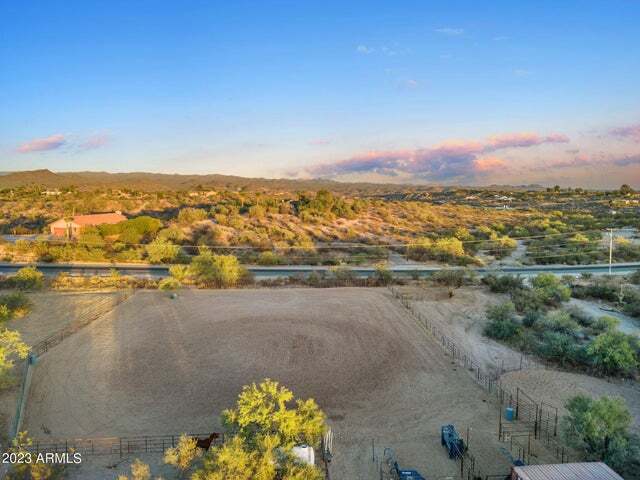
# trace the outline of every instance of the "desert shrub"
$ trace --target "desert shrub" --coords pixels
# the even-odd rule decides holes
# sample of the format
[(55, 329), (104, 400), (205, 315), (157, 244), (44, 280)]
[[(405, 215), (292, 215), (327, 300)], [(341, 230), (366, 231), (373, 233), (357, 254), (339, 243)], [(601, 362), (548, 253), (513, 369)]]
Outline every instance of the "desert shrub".
[(603, 373), (609, 375), (623, 374), (628, 375), (637, 367), (638, 363), (637, 353), (633, 347), (633, 343), (630, 336), (618, 331), (609, 331), (599, 335), (587, 346), (587, 353), (594, 367)]
[(544, 299), (537, 290), (526, 288), (522, 288), (512, 291), (511, 298), (517, 311), (519, 312), (536, 311), (540, 311), (544, 309), (545, 305)]
[(605, 315), (600, 317), (595, 321), (591, 327), (595, 332), (602, 333), (609, 331), (613, 331), (616, 330), (620, 323), (620, 322), (617, 318)]
[(511, 275), (503, 275), (489, 274), (484, 277), (482, 281), (489, 286), (490, 290), (495, 293), (511, 293), (524, 288), (523, 282), (523, 278), (518, 275), (517, 276)]
[(158, 283), (158, 289), (161, 290), (166, 291), (179, 289), (181, 287), (181, 283), (175, 278), (171, 277), (167, 277), (163, 279)]
[(261, 252), (256, 262), (260, 265), (280, 265), (285, 263), (283, 258), (275, 253), (271, 251), (265, 251)]
[(585, 327), (590, 327), (594, 322), (593, 317), (586, 312), (580, 308), (574, 305), (568, 305), (564, 310), (577, 322), (581, 325)]
[(167, 449), (163, 459), (164, 463), (171, 465), (177, 468), (182, 478), (198, 457), (199, 453), (196, 439), (183, 434), (180, 437), (176, 447)]
[[(61, 480), (65, 478), (65, 465), (59, 464), (31, 461), (33, 462), (22, 462), (13, 464), (10, 469), (5, 478), (8, 480)], [(27, 435), (27, 432), (19, 432), (17, 436), (12, 440), (11, 445), (7, 451), (12, 454), (25, 455), (29, 452), (33, 442)]]
[(458, 288), (464, 285), (468, 279), (468, 275), (467, 271), (460, 269), (443, 269), (433, 273), (430, 278), (437, 284), (446, 286), (454, 288)]
[(543, 357), (558, 362), (563, 366), (568, 362), (574, 362), (579, 359), (580, 355), (579, 351), (580, 347), (576, 342), (574, 338), (568, 334), (556, 331), (545, 331), (542, 335), (538, 348), (538, 353)]
[(580, 329), (580, 325), (573, 319), (569, 313), (563, 310), (549, 311), (538, 323), (538, 328), (542, 330), (551, 330), (551, 331), (564, 333), (570, 335), (575, 335)]
[(391, 271), (385, 264), (378, 264), (375, 271), (374, 278), (377, 284), (382, 285), (389, 285), (393, 280), (393, 275)]
[(617, 279), (609, 277), (597, 277), (588, 285), (574, 285), (572, 293), (576, 298), (595, 298), (613, 302), (618, 301), (620, 286)]
[[(14, 292), (0, 296), (0, 310), (3, 306), (7, 311), (9, 317), (22, 317), (31, 309), (32, 303), (24, 293), (20, 292)], [(0, 318), (3, 316), (0, 313)]]
[(167, 240), (156, 238), (152, 242), (145, 246), (145, 248), (148, 260), (152, 263), (170, 263), (175, 260), (181, 248)]
[(199, 221), (205, 220), (208, 216), (206, 210), (197, 208), (187, 207), (180, 210), (177, 217), (179, 224), (187, 226)]
[(245, 274), (245, 270), (240, 264), (236, 256), (230, 255), (216, 255), (207, 250), (201, 249), (200, 254), (193, 258), (188, 270), (188, 276), (195, 282), (205, 286), (228, 287), (237, 285)]
[(539, 310), (528, 310), (524, 312), (522, 320), (523, 326), (530, 328), (534, 327), (541, 317), (542, 315)]
[(21, 290), (33, 290), (42, 288), (44, 284), (44, 274), (34, 267), (22, 267), (16, 274), (10, 277), (10, 285)]
[(532, 284), (533, 288), (536, 293), (546, 305), (553, 306), (569, 300), (571, 296), (571, 292), (570, 288), (563, 284), (561, 282), (556, 276), (550, 273), (541, 273), (532, 279)]
[(499, 305), (491, 306), (488, 308), (486, 314), (489, 321), (484, 330), (485, 335), (489, 337), (501, 340), (507, 340), (513, 337), (519, 333), (520, 329), (519, 325), (515, 321), (515, 309), (512, 302), (506, 302)]
[(634, 273), (630, 275), (629, 281), (634, 284), (639, 285), (640, 283), (640, 269), (639, 269), (634, 272)]

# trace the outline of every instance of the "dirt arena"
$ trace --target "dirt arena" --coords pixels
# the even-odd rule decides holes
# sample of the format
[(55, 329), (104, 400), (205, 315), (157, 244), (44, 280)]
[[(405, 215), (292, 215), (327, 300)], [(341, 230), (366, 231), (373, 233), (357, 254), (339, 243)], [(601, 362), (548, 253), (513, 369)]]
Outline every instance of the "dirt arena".
[(45, 437), (44, 429), (54, 438), (171, 434), (187, 431), (203, 432), (220, 429), (218, 415), (222, 409), (232, 406), (242, 385), (268, 377), (281, 381), (301, 397), (313, 397), (328, 416), (335, 435), (335, 455), (331, 469), (333, 478), (376, 478), (375, 460), (381, 457), (384, 446), (394, 447), (402, 468), (416, 468), (431, 478), (456, 474), (456, 463), (449, 459), (439, 441), (439, 426), (451, 422), (464, 432), (469, 428), (471, 448), (486, 473), (506, 471), (508, 463), (498, 451), (497, 428), (498, 410), (492, 399), (463, 371), (455, 366), (393, 299), (386, 289), (343, 288), (339, 289), (273, 289), (208, 291), (184, 290), (176, 300), (161, 292), (139, 292), (44, 355), (35, 367), (24, 423), (33, 436)]

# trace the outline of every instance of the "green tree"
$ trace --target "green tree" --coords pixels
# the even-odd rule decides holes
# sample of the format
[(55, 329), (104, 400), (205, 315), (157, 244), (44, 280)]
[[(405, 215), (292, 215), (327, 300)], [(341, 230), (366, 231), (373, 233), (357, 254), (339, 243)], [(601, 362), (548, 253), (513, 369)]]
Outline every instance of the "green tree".
[(292, 453), (293, 446), (303, 443), (309, 445), (317, 446), (324, 431), (324, 415), (312, 399), (304, 400), (294, 400), (293, 392), (268, 379), (258, 385), (254, 384), (244, 387), (240, 395), (235, 409), (225, 410), (221, 416), (228, 433), (227, 438), (223, 445), (213, 448), (206, 456), (202, 467), (194, 472), (191, 480), (320, 480), (324, 477), (316, 467), (302, 464)]
[(515, 321), (515, 308), (512, 302), (506, 302), (498, 305), (490, 306), (487, 310), (486, 314), (489, 321), (485, 327), (484, 332), (489, 337), (501, 340), (506, 340), (511, 338), (518, 334), (521, 329)]
[(569, 300), (571, 296), (571, 289), (565, 285), (563, 285), (558, 277), (551, 273), (541, 273), (532, 279), (532, 285), (536, 293), (546, 305), (556, 305)]
[(569, 414), (562, 419), (561, 428), (563, 436), (572, 447), (582, 450), (589, 459), (606, 461), (612, 453), (612, 447), (617, 439), (626, 439), (629, 435), (629, 428), (632, 421), (632, 417), (623, 399), (604, 396), (596, 400), (583, 395), (577, 395), (569, 400), (566, 405)]
[(156, 238), (152, 242), (145, 246), (146, 253), (148, 258), (151, 263), (169, 263), (175, 260), (180, 250), (179, 246), (174, 244), (167, 240)]
[(13, 379), (11, 372), (14, 366), (14, 357), (22, 358), (26, 358), (29, 351), (29, 347), (23, 343), (19, 332), (6, 329), (0, 330), (0, 389), (8, 386), (13, 383)]
[(595, 367), (604, 373), (609, 374), (629, 374), (637, 367), (638, 363), (637, 355), (628, 336), (622, 332), (616, 331), (608, 331), (599, 335), (591, 342), (587, 348), (587, 352)]
[(236, 409), (223, 410), (222, 417), (223, 423), (228, 430), (244, 439), (250, 445), (255, 444), (257, 438), (266, 435), (276, 435), (281, 445), (305, 444), (317, 447), (325, 428), (325, 417), (313, 399), (303, 400), (295, 400), (292, 391), (267, 378), (264, 382), (244, 387), (238, 399)]
[(201, 249), (200, 254), (193, 258), (188, 271), (188, 276), (196, 282), (205, 285), (209, 285), (219, 287), (227, 287), (236, 285), (240, 280), (245, 272), (243, 268), (236, 257), (232, 255), (216, 255), (205, 249)]

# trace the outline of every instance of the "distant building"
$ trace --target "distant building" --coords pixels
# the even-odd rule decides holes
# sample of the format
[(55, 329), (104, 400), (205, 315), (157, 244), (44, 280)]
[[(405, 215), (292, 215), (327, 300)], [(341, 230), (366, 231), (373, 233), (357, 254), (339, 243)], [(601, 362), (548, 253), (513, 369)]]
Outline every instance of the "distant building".
[(583, 462), (581, 463), (573, 463), (557, 464), (539, 465), (517, 466), (512, 467), (512, 471), (511, 480), (625, 480), (605, 464), (601, 462)]
[(89, 226), (96, 226), (106, 224), (116, 224), (128, 219), (119, 211), (111, 213), (106, 213), (83, 215), (76, 215), (69, 219), (60, 219), (50, 224), (50, 231), (52, 236), (61, 237), (74, 238), (79, 236), (83, 228)]

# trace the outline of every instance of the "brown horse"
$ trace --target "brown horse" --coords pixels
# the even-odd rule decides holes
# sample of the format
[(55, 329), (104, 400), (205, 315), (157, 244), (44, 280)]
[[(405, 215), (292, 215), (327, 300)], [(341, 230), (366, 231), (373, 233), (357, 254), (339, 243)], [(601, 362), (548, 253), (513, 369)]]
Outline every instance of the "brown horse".
[(203, 449), (206, 451), (208, 451), (211, 445), (214, 440), (220, 437), (220, 435), (221, 434), (213, 432), (209, 436), (204, 438), (200, 438), (196, 437), (196, 447), (199, 448)]

